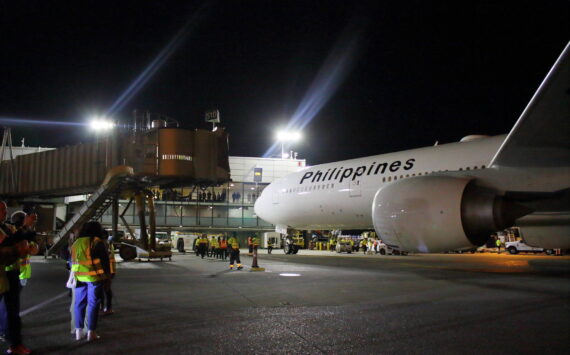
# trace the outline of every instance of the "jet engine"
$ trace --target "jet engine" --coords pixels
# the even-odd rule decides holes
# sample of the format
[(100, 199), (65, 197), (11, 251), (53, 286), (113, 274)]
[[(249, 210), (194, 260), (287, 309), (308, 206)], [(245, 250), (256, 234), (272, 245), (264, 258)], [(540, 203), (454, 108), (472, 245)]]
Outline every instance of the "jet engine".
[(373, 200), (372, 213), (374, 227), (377, 233), (387, 245), (402, 250), (428, 253), (467, 248), (484, 244), (493, 232), (512, 226), (515, 219), (530, 212), (528, 208), (507, 201), (494, 190), (478, 186), (475, 180), (469, 178), (440, 176), (424, 176), (410, 178), (389, 184), (378, 190)]

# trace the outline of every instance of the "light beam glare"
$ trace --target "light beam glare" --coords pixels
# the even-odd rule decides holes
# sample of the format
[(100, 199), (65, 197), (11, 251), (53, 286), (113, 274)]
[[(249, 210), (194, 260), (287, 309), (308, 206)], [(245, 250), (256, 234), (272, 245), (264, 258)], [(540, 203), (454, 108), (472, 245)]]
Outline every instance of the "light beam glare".
[[(341, 36), (327, 57), (301, 102), (286, 126), (286, 130), (291, 130), (300, 131), (310, 123), (335, 93), (343, 82), (353, 66), (358, 50), (359, 41), (365, 25), (361, 23), (356, 28), (354, 24), (359, 21), (355, 21), (346, 27)], [(264, 153), (263, 157), (267, 158), (280, 153), (280, 144), (276, 142)]]
[(46, 126), (86, 126), (86, 123), (74, 122), (63, 121), (45, 120), (40, 120), (17, 118), (6, 118), (0, 117), (0, 125), (19, 126), (31, 126), (35, 125)]
[(144, 70), (129, 86), (110, 107), (106, 112), (106, 115), (112, 115), (123, 108), (145, 85), (164, 64), (170, 57), (180, 46), (187, 37), (191, 30), (195, 28), (199, 20), (206, 8), (207, 4), (204, 4), (201, 8), (196, 11), (177, 33), (159, 53)]

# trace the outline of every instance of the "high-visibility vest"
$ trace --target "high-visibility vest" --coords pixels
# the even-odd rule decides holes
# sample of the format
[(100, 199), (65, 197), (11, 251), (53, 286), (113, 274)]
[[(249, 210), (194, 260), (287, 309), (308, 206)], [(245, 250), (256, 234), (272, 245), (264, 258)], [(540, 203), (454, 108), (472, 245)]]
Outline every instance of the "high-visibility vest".
[(221, 240), (220, 243), (220, 248), (225, 249), (227, 248), (227, 241), (225, 240)]
[(239, 242), (236, 237), (231, 237), (228, 241), (228, 242), (233, 249), (239, 249)]
[(110, 269), (110, 273), (112, 274), (116, 274), (116, 264), (115, 253), (114, 248), (112, 243), (109, 243), (109, 255)]
[(251, 244), (254, 246), (259, 246), (259, 239), (257, 237), (253, 237), (252, 239), (251, 237)]
[(205, 238), (200, 238), (198, 241), (199, 244), (207, 244), (208, 242), (209, 241)]
[(5, 267), (5, 271), (20, 271), (19, 278), (22, 279), (27, 279), (31, 277), (30, 255), (29, 254), (24, 257), (18, 258), (16, 262), (12, 264)]
[(218, 248), (218, 243), (217, 239), (213, 238), (211, 242), (212, 243), (210, 243), (213, 248)]
[(72, 270), (74, 273), (77, 280), (83, 282), (95, 282), (103, 280), (105, 277), (105, 273), (99, 258), (93, 258), (91, 254), (92, 253), (92, 249), (97, 243), (102, 242), (100, 238), (80, 237), (73, 244), (71, 249), (72, 259)]
[(31, 257), (29, 254), (24, 257), (19, 259), (20, 272), (19, 277), (21, 279), (29, 279), (31, 276), (31, 270), (30, 257)]

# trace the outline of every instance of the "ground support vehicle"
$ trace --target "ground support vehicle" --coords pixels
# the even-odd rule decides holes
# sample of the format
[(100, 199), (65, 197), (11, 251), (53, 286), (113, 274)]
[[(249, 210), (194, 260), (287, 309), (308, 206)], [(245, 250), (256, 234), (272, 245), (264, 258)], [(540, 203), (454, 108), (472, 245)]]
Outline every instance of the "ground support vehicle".
[(132, 260), (136, 258), (140, 261), (143, 259), (151, 260), (149, 259), (160, 259), (161, 261), (166, 258), (171, 262), (172, 253), (169, 247), (167, 251), (158, 247), (157, 246), (157, 250), (152, 250), (148, 251), (144, 249), (139, 246), (140, 242), (133, 240), (126, 241), (120, 242), (119, 254), (123, 260), (128, 261)]
[(304, 247), (304, 240), (302, 236), (286, 236), (285, 240), (284, 241), (284, 253), (287, 254), (297, 254), (300, 249)]
[(519, 252), (523, 252), (538, 253), (545, 252), (549, 255), (553, 255), (555, 250), (549, 249), (546, 250), (542, 248), (533, 247), (526, 244), (521, 240), (518, 241), (508, 242), (505, 243), (505, 249), (511, 254), (518, 254)]
[(345, 252), (350, 254), (353, 250), (353, 241), (351, 240), (341, 239), (340, 241), (339, 239), (336, 245), (336, 252), (339, 253)]
[(176, 248), (179, 252), (184, 253), (188, 250), (195, 251), (195, 243), (199, 236), (198, 234), (186, 233), (176, 231), (172, 233), (171, 239), (172, 247)]
[(407, 255), (407, 252), (394, 249), (390, 247), (384, 243), (380, 242), (377, 247), (378, 253), (380, 253), (382, 255)]

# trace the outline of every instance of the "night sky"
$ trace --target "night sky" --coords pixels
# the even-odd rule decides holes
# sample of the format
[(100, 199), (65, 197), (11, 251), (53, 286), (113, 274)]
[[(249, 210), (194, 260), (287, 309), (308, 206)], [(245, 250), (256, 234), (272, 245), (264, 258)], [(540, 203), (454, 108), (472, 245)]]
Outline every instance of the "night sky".
[[(179, 35), (151, 76), (115, 108), (112, 116), (128, 124), (134, 109), (164, 113), (189, 128), (211, 128), (204, 120), (205, 109), (220, 108), (222, 124), (230, 134), (230, 155), (262, 156), (274, 141), (275, 131), (296, 117), (294, 128), (303, 125), (304, 140), (294, 147), (309, 165), (375, 154), (455, 141), (468, 134), (507, 134), (569, 39), (569, 1), (500, 2), (428, 1), (268, 1), (0, 1), (0, 117), (84, 123), (89, 115), (108, 111), (175, 36)], [(16, 146), (25, 135), (27, 145), (60, 147), (91, 139), (86, 128), (38, 125), (23, 127), (19, 125), (13, 127)]]

